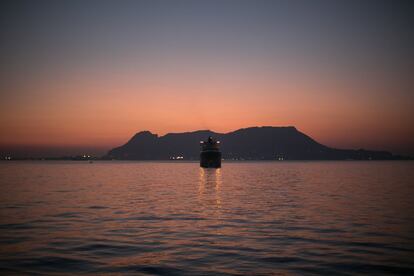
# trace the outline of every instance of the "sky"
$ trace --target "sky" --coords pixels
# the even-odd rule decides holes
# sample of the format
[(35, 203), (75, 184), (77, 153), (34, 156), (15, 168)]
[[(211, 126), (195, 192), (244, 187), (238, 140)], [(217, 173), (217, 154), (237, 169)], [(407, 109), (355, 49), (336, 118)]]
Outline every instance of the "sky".
[(127, 141), (136, 132), (147, 130), (159, 134), (207, 129), (219, 132), (227, 132), (251, 126), (293, 126), (325, 145), (341, 148), (389, 150), (395, 153), (414, 155), (414, 33), (414, 6), (408, 1), (245, 1), (241, 0), (203, 1), (75, 1), (0, 1), (0, 154), (50, 155), (91, 153), (100, 154)]

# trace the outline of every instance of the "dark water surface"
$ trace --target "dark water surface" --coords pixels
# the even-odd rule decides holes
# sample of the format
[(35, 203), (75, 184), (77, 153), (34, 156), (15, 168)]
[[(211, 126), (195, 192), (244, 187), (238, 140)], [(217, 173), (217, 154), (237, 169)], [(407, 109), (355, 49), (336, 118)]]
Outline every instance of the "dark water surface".
[(243, 274), (247, 275), (288, 274), (313, 274), (320, 273), (332, 275), (365, 274), (414, 274), (414, 162), (274, 162), (224, 163), (222, 169), (200, 169), (197, 163), (141, 162), (96, 162), (92, 164), (81, 162), (1, 162), (0, 167), (0, 274), (63, 274), (72, 275), (76, 273), (105, 274), (163, 274), (170, 275)]

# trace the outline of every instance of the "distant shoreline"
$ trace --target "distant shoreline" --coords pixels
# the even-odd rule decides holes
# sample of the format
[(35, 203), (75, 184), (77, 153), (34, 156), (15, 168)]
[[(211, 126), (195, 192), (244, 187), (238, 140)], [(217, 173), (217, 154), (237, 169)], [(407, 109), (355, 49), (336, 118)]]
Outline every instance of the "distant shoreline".
[[(81, 160), (61, 159), (48, 159), (29, 158), (25, 159), (18, 159), (4, 160), (0, 160), (0, 163), (19, 162), (25, 162), (29, 161), (38, 162), (65, 162), (82, 163), (80, 162), (88, 163), (92, 163), (97, 162), (102, 163), (107, 162), (130, 163), (138, 162), (147, 163), (177, 163), (175, 164), (184, 163), (199, 163), (199, 160), (121, 160), (115, 159), (111, 160), (105, 159)], [(385, 159), (369, 160), (365, 159), (341, 160), (342, 159), (334, 160), (315, 159), (311, 160), (310, 159), (284, 160), (258, 160), (254, 159), (246, 160), (222, 160), (223, 163), (247, 163), (251, 162), (260, 163), (281, 163), (304, 162), (389, 162), (400, 161), (404, 162), (409, 161), (414, 161), (414, 157), (409, 159)]]

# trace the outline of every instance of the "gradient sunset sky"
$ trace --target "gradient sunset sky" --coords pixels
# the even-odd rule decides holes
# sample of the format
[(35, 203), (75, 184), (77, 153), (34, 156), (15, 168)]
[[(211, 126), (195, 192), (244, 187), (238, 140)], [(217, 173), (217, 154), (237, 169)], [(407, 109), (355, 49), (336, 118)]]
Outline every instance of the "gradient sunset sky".
[(146, 130), (159, 134), (207, 129), (219, 132), (227, 132), (250, 126), (294, 126), (319, 142), (332, 147), (378, 149), (414, 155), (414, 64), (413, 5), (408, 1), (197, 1), (124, 1), (2, 1), (0, 5), (1, 38), (0, 49), (0, 153), (12, 153), (18, 149), (28, 154), (49, 155), (89, 153), (102, 154), (111, 148), (123, 144), (136, 132)]

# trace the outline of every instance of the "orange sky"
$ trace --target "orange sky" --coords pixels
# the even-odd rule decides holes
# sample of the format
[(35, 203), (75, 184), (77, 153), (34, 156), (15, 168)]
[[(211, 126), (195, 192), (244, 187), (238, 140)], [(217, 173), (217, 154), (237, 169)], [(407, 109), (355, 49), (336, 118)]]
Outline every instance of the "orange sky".
[[(141, 73), (137, 74), (133, 71), (108, 76), (108, 72), (84, 72), (77, 74), (31, 81), (17, 88), (32, 91), (23, 97), (7, 97), (1, 103), (1, 145), (95, 146), (108, 149), (126, 142), (134, 133), (143, 130), (149, 130), (160, 135), (170, 132), (179, 132), (203, 129), (209, 129), (219, 132), (226, 132), (245, 127), (266, 125), (277, 126), (292, 125), (324, 144), (342, 148), (366, 148), (396, 150), (400, 144), (411, 142), (406, 137), (413, 137), (411, 103), (402, 98), (387, 98), (381, 95), (380, 89), (387, 89), (382, 85), (372, 86), (351, 84), (313, 73), (307, 75), (296, 72), (282, 72), (267, 75), (249, 70), (240, 70), (233, 76), (219, 70), (206, 72), (187, 70), (173, 74), (157, 75)], [(379, 97), (366, 97), (366, 90), (374, 90)]]

